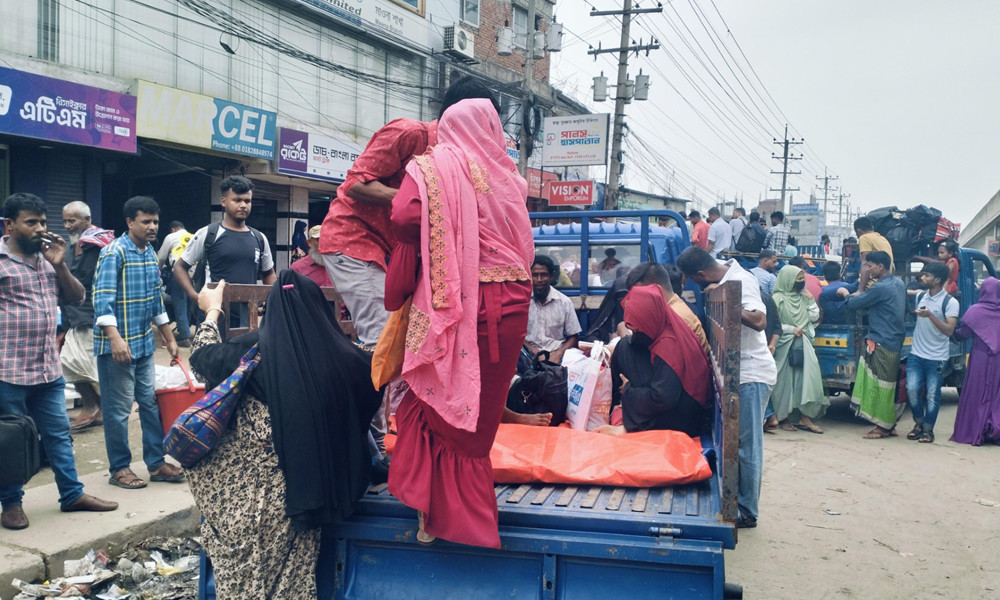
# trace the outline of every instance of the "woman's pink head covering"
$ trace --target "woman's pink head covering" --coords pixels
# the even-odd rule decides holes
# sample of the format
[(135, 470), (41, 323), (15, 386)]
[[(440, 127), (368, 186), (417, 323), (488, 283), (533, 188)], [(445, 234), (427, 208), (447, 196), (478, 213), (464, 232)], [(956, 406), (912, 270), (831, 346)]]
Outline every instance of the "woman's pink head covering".
[(421, 197), (421, 273), (413, 299), (402, 375), (416, 395), (453, 426), (475, 432), (478, 415), (481, 386), (477, 326), (480, 298), (479, 289), (481, 241), (488, 238), (492, 261), (522, 267), (526, 274), (533, 257), (533, 243), (526, 208), (527, 184), (506, 152), (505, 134), (495, 109), (488, 99), (467, 99), (447, 108), (438, 124), (438, 144), (408, 164), (407, 173), (417, 182)]

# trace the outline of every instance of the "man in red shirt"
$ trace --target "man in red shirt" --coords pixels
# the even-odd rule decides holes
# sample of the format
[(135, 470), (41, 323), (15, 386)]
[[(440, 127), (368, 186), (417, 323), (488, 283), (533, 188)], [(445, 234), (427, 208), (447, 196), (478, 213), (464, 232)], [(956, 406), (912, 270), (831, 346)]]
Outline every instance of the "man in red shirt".
[[(437, 120), (427, 123), (405, 118), (391, 121), (373, 135), (365, 149), (355, 161), (337, 192), (322, 225), (319, 247), (331, 280), (342, 296), (352, 316), (360, 345), (373, 350), (389, 315), (384, 306), (384, 291), (387, 260), (395, 244), (389, 218), (391, 202), (405, 174), (405, 167), (413, 156), (423, 154), (427, 148), (437, 143)], [(444, 95), (440, 113), (461, 100), (471, 98), (489, 98), (496, 102), (490, 89), (478, 79), (468, 76), (453, 83)]]
[(688, 219), (692, 226), (692, 245), (697, 246), (703, 249), (707, 249), (708, 237), (710, 226), (702, 218), (698, 211), (693, 210), (688, 214)]

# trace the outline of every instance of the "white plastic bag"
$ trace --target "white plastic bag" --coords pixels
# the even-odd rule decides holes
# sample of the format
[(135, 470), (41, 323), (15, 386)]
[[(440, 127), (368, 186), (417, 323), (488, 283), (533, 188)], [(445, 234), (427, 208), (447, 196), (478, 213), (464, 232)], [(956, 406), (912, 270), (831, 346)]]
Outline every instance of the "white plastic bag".
[(602, 366), (600, 362), (586, 358), (564, 365), (567, 369), (568, 398), (567, 417), (571, 427), (578, 430), (585, 431), (587, 427), (595, 390)]
[(155, 371), (154, 388), (157, 392), (158, 390), (182, 388), (188, 386), (188, 381), (182, 369), (178, 365), (169, 366), (155, 365)]
[(610, 366), (601, 365), (594, 390), (587, 421), (587, 430), (591, 431), (603, 425), (608, 425), (610, 422), (610, 415), (612, 400), (612, 379)]

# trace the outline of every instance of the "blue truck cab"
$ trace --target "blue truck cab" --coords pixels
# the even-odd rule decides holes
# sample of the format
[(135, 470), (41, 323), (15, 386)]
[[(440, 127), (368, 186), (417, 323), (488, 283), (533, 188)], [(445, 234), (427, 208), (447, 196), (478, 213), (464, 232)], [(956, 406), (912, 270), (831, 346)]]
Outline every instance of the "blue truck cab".
[[(536, 253), (550, 256), (561, 268), (560, 278), (553, 285), (573, 300), (584, 331), (588, 330), (601, 302), (616, 280), (642, 262), (653, 261), (662, 264), (675, 264), (680, 253), (690, 245), (690, 235), (683, 216), (672, 210), (653, 210), (649, 211), (571, 211), (536, 213), (530, 215), (534, 221), (565, 221), (561, 223), (536, 225), (533, 229)], [(684, 298), (696, 308), (701, 306), (701, 290), (692, 283), (686, 288)], [(703, 315), (704, 310), (695, 310), (696, 314)]]

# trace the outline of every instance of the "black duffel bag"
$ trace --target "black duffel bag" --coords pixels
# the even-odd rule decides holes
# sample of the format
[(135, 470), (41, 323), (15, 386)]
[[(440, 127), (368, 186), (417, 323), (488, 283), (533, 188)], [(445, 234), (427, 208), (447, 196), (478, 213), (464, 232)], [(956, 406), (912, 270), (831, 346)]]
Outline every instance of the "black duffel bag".
[(25, 484), (37, 473), (41, 466), (39, 437), (37, 428), (33, 420), (25, 415), (12, 415), (0, 415), (0, 486)]
[(534, 356), (531, 366), (511, 386), (505, 406), (514, 412), (522, 414), (537, 414), (552, 413), (551, 426), (557, 426), (565, 420), (568, 400), (567, 369), (560, 365), (548, 361), (549, 355), (548, 351), (543, 351)]

